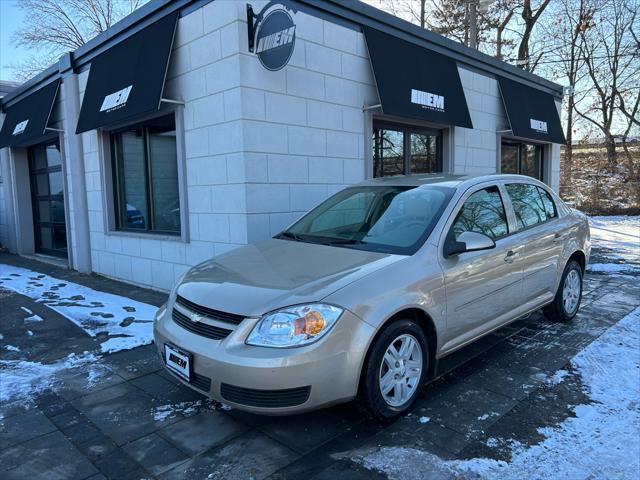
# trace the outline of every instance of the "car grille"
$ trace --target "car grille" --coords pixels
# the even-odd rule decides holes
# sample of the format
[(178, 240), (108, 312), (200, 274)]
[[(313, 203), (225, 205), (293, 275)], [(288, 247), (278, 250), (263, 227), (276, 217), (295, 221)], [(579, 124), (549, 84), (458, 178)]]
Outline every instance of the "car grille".
[(244, 316), (216, 310), (196, 304), (177, 294), (176, 303), (188, 310), (199, 314), (205, 317), (212, 318), (210, 319), (237, 325), (244, 320)]
[(175, 323), (187, 330), (198, 335), (213, 339), (225, 339), (232, 331), (232, 330), (219, 327), (202, 322), (197, 322), (191, 321), (189, 317), (174, 308), (172, 312), (172, 318)]
[(309, 386), (278, 390), (260, 390), (240, 387), (222, 383), (221, 386), (221, 394), (224, 399), (239, 404), (256, 407), (276, 408), (281, 407), (290, 407), (303, 404), (309, 398), (311, 387)]

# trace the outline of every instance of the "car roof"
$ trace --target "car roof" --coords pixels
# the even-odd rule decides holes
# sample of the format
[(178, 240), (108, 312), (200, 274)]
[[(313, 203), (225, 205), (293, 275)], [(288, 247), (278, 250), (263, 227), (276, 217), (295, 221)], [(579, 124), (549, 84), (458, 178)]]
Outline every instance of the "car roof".
[(357, 183), (354, 187), (369, 186), (411, 186), (434, 185), (455, 188), (466, 188), (480, 183), (505, 181), (522, 182), (544, 185), (539, 181), (531, 177), (521, 175), (505, 174), (477, 175), (460, 175), (436, 173), (424, 174), (398, 175), (381, 177), (367, 180)]

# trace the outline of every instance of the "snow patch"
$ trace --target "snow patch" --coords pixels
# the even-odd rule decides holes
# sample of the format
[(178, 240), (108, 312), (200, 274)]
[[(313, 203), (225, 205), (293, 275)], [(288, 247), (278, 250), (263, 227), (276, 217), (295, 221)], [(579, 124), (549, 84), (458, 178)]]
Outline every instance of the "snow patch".
[[(101, 352), (108, 353), (129, 349), (152, 342), (152, 326), (157, 307), (132, 300), (128, 298), (99, 291), (71, 282), (59, 279), (23, 268), (0, 264), (0, 286), (13, 290), (47, 306), (76, 324), (92, 337), (103, 336), (106, 340), (101, 343)], [(31, 316), (24, 321), (43, 321), (43, 319), (24, 306), (20, 308)]]
[(32, 362), (24, 360), (0, 360), (0, 368), (2, 372), (2, 387), (0, 391), (0, 402), (19, 400), (27, 405), (31, 404), (33, 396), (48, 389), (56, 387), (57, 382), (56, 375), (64, 370), (81, 367), (96, 361), (98, 357), (85, 351), (82, 355), (70, 354), (66, 358), (50, 364), (45, 364), (38, 362)]
[(493, 412), (489, 412), (491, 413), (486, 413), (476, 418), (479, 419), (477, 420), (483, 421), (495, 416), (499, 416), (499, 413)]
[(12, 345), (6, 345), (5, 348), (6, 350), (16, 352), (20, 352), (20, 348)]
[(568, 371), (563, 369), (556, 372), (553, 376), (548, 379), (547, 378), (547, 383), (551, 385), (557, 385), (564, 381), (565, 377), (569, 375)]
[(496, 448), (500, 445), (500, 441), (497, 439), (493, 437), (487, 438), (486, 445), (491, 448)]
[(638, 263), (640, 256), (640, 216), (590, 216), (589, 220), (592, 244), (593, 247), (602, 248), (607, 250), (606, 254), (607, 256), (635, 263)]
[(424, 424), (428, 423), (430, 421), (430, 417), (422, 416), (419, 419), (419, 423)]
[(593, 264), (589, 264), (587, 268), (588, 271), (596, 272), (617, 273), (632, 273), (640, 270), (640, 268), (633, 265), (610, 263), (595, 263)]
[(155, 407), (153, 411), (154, 420), (158, 422), (162, 422), (168, 419), (176, 417), (178, 415), (189, 416), (198, 412), (203, 405), (203, 400), (198, 400), (196, 401), (190, 401), (164, 405), (163, 406)]

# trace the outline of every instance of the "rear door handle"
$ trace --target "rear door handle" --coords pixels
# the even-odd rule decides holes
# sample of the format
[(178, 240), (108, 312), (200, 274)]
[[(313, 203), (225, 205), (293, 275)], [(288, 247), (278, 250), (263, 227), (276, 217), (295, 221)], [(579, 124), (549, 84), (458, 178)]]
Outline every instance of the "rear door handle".
[(504, 259), (505, 262), (509, 263), (513, 263), (514, 259), (517, 257), (518, 253), (513, 251), (514, 250), (509, 250), (506, 255)]
[(566, 234), (563, 233), (563, 234), (556, 232), (554, 235), (554, 242), (559, 242), (563, 240)]

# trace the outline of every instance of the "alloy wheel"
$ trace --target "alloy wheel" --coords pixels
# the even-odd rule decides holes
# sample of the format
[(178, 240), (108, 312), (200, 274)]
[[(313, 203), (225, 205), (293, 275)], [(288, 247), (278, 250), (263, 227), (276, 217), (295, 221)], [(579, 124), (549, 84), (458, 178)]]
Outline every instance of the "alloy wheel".
[(408, 402), (417, 391), (422, 373), (423, 365), (422, 349), (416, 338), (409, 334), (402, 334), (392, 341), (386, 351), (381, 364), (379, 374), (379, 387), (383, 398), (388, 405), (395, 407), (400, 407)]
[(572, 315), (577, 308), (579, 302), (581, 291), (581, 281), (579, 273), (575, 270), (570, 270), (565, 279), (563, 287), (563, 304), (565, 311), (568, 315)]

